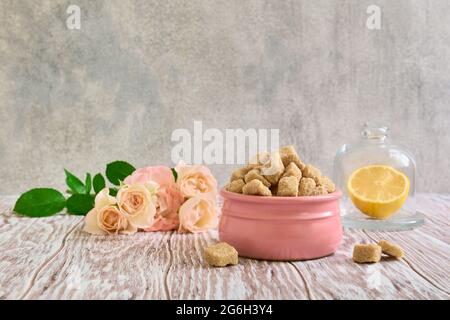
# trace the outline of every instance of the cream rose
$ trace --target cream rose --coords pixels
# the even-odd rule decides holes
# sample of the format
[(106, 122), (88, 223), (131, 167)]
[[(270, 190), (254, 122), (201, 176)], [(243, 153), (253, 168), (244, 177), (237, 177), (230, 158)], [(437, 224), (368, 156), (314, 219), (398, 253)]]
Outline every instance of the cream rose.
[(130, 224), (124, 214), (117, 209), (116, 204), (116, 199), (109, 195), (109, 190), (106, 188), (97, 194), (95, 201), (95, 206), (85, 217), (84, 231), (93, 234), (103, 235), (110, 234), (119, 234), (117, 233), (126, 234), (135, 233), (138, 229)]
[(134, 184), (130, 185), (123, 185), (119, 190), (117, 194), (117, 204), (119, 209), (127, 218), (131, 224), (138, 228), (147, 228), (151, 226), (154, 220), (156, 212), (155, 202), (156, 200), (156, 184)]
[(218, 221), (216, 211), (215, 198), (214, 200), (215, 195), (211, 193), (207, 194), (197, 194), (196, 196), (189, 199), (180, 207), (179, 214), (179, 232), (190, 232), (194, 233), (204, 231), (208, 229), (216, 227)]
[(200, 165), (189, 165), (179, 164), (175, 169), (178, 175), (177, 183), (184, 197), (190, 198), (203, 193), (211, 193), (215, 195), (217, 191), (217, 182), (207, 167)]

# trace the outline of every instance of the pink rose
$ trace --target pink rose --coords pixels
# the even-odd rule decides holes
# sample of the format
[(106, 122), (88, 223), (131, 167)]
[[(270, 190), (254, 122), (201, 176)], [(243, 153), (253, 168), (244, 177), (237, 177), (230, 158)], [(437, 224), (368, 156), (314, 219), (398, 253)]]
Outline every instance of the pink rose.
[(135, 170), (131, 175), (124, 179), (124, 184), (144, 184), (150, 182), (155, 182), (161, 187), (175, 183), (174, 177), (172, 172), (170, 168), (163, 166), (149, 166), (151, 167), (146, 167)]
[(183, 195), (188, 198), (193, 197), (199, 194), (206, 193), (212, 193), (215, 198), (217, 190), (217, 182), (207, 167), (200, 165), (191, 165), (179, 164), (175, 169), (178, 175), (177, 183), (180, 187), (180, 189)]
[(174, 213), (170, 215), (165, 217), (159, 216), (156, 217), (152, 226), (148, 228), (146, 228), (143, 230), (149, 232), (156, 231), (169, 231), (178, 229), (179, 225), (179, 220), (178, 213)]
[(153, 225), (149, 228), (143, 229), (146, 231), (167, 231), (177, 229), (179, 224), (178, 214), (178, 210), (184, 201), (184, 197), (181, 193), (177, 184), (173, 183), (165, 187), (160, 188), (157, 193), (156, 210), (157, 213)]
[(179, 214), (180, 225), (179, 228), (179, 232), (190, 232), (194, 233), (204, 231), (208, 229), (216, 227), (218, 221), (216, 211), (215, 194), (209, 193), (210, 194), (198, 193), (197, 195), (189, 199), (180, 207)]
[(177, 213), (179, 208), (184, 203), (184, 198), (182, 194), (178, 185), (174, 183), (167, 186), (158, 189), (157, 196), (157, 213), (161, 215), (162, 217), (166, 217), (174, 213)]

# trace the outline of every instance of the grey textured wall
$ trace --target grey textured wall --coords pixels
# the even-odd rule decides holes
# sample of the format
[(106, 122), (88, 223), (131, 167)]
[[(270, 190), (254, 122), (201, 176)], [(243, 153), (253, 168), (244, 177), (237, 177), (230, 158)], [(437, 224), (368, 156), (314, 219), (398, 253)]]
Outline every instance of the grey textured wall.
[[(171, 133), (174, 128), (193, 128), (193, 120), (203, 120), (203, 126), (221, 128), (280, 128), (281, 144), (295, 143), (303, 157), (331, 174), (333, 156), (339, 146), (358, 137), (362, 123), (367, 122), (389, 125), (396, 140), (408, 146), (416, 156), (419, 168), (419, 191), (448, 192), (450, 169), (450, 0), (332, 0), (260, 1), (256, 0), (196, 1), (181, 0), (139, 1), (114, 0), (102, 1), (32, 1), (0, 0), (0, 194), (19, 193), (33, 186), (63, 186), (63, 165), (76, 173), (100, 171), (108, 161), (118, 159), (128, 160), (138, 166), (170, 162)], [(66, 9), (70, 3), (81, 6), (82, 30), (67, 30), (66, 25)], [(382, 8), (382, 30), (368, 30), (365, 25), (367, 17), (366, 9), (372, 3)], [(216, 166), (214, 171), (222, 184), (232, 167)]]

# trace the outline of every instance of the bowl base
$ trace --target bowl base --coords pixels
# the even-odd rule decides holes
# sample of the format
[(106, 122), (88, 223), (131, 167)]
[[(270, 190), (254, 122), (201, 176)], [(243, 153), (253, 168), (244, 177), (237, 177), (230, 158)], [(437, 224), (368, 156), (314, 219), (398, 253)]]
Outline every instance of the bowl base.
[(239, 257), (242, 258), (256, 260), (264, 261), (279, 262), (292, 262), (303, 261), (316, 260), (320, 259), (334, 255), (335, 252), (334, 252), (323, 255), (314, 257), (300, 258), (296, 258), (292, 259), (292, 258), (287, 259), (277, 258), (268, 258), (254, 257), (246, 255), (243, 255), (239, 254)]
[(396, 231), (411, 230), (420, 226), (424, 224), (425, 220), (425, 216), (419, 212), (411, 213), (407, 213), (401, 212), (387, 219), (383, 220), (375, 219), (364, 215), (358, 212), (350, 212), (340, 218), (344, 227), (344, 228), (353, 229), (375, 230), (384, 231)]

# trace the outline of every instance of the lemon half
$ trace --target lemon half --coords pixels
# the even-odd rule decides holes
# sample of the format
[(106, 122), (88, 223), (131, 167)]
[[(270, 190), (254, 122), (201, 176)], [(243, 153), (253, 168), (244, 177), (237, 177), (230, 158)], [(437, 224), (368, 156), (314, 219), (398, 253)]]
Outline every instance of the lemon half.
[(369, 216), (380, 219), (384, 219), (390, 216), (396, 212), (402, 207), (406, 200), (409, 192), (410, 182), (406, 175), (390, 166), (384, 165), (368, 165), (360, 168), (354, 171), (350, 176), (348, 180), (347, 186), (350, 198), (355, 206), (362, 212)]

